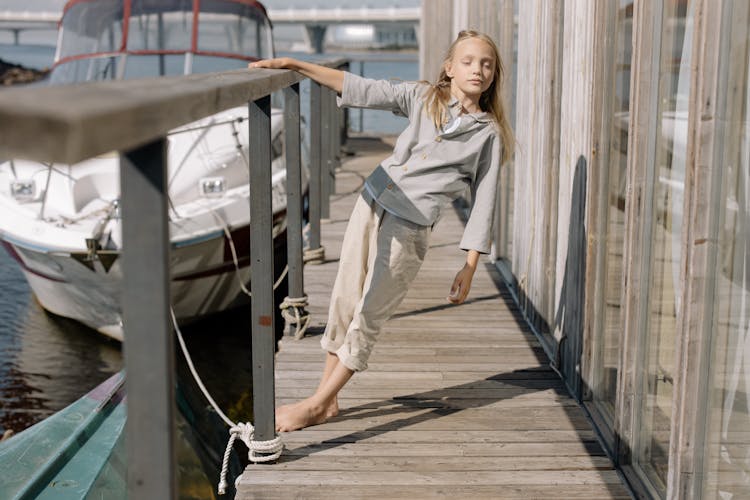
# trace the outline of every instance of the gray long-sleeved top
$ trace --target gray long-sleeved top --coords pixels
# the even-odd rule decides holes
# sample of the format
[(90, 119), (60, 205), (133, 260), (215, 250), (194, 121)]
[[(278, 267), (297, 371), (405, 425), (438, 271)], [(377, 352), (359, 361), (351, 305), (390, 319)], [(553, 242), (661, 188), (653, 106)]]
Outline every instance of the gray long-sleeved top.
[(419, 225), (433, 225), (439, 217), (441, 208), (464, 193), (466, 187), (470, 186), (472, 194), (472, 208), (459, 247), (489, 254), (495, 201), (501, 158), (501, 140), (493, 119), (488, 113), (462, 114), (459, 102), (454, 97), (449, 103), (450, 121), (439, 131), (424, 109), (424, 94), (428, 86), (417, 82), (393, 82), (363, 78), (347, 72), (344, 77), (342, 94), (338, 101), (340, 106), (358, 107), (390, 110), (409, 119), (409, 126), (399, 135), (392, 155), (385, 159), (366, 180), (366, 189), (385, 210)]

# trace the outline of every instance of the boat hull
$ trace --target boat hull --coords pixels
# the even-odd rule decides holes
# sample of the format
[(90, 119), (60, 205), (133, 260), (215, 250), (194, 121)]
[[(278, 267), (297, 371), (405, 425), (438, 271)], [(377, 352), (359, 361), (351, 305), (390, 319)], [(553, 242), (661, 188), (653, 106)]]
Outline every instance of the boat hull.
[[(73, 319), (116, 340), (123, 341), (120, 300), (122, 288), (122, 273), (119, 254), (110, 252), (105, 258), (93, 255), (46, 251), (5, 240), (2, 244), (8, 252), (19, 264), (35, 296), (42, 307), (53, 314)], [(249, 303), (249, 298), (243, 289), (249, 290), (250, 275), (249, 224), (230, 231), (231, 239), (221, 231), (194, 241), (173, 243), (170, 253), (171, 281), (170, 285), (171, 305), (179, 322), (184, 323)], [(285, 230), (282, 217), (278, 217), (278, 222), (274, 228), (275, 256), (275, 276), (280, 276), (285, 264)]]

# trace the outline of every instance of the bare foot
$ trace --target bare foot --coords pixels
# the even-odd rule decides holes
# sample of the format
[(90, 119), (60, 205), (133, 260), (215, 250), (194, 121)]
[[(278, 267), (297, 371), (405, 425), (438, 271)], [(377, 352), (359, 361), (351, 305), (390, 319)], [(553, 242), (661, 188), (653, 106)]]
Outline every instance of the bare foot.
[(276, 410), (276, 431), (281, 432), (289, 432), (310, 426), (324, 423), (329, 417), (327, 413), (330, 407), (321, 406), (312, 401), (312, 397), (294, 404), (280, 407)]
[(335, 417), (339, 414), (339, 408), (337, 398), (334, 397), (332, 401), (328, 406), (325, 414), (326, 418), (330, 418)]

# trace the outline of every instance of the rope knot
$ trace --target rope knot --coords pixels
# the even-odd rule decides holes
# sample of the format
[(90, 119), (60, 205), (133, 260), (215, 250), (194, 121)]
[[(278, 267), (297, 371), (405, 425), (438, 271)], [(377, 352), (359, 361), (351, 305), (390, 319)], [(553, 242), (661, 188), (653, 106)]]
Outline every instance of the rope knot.
[(249, 423), (239, 422), (229, 429), (230, 437), (234, 435), (235, 439), (238, 437), (246, 444), (252, 442), (254, 435), (254, 427)]
[(267, 441), (254, 441), (254, 426), (248, 422), (240, 422), (231, 427), (229, 431), (230, 435), (224, 455), (218, 488), (218, 494), (223, 496), (226, 492), (227, 484), (226, 477), (228, 469), (229, 457), (235, 441), (238, 437), (243, 441), (249, 450), (248, 459), (254, 463), (259, 463), (275, 461), (280, 457), (283, 450), (283, 443), (279, 436)]
[(294, 337), (297, 341), (302, 338), (310, 324), (311, 318), (310, 314), (305, 310), (308, 305), (307, 295), (300, 297), (286, 297), (280, 305), (282, 316), (285, 320), (287, 324), (295, 324), (295, 330)]

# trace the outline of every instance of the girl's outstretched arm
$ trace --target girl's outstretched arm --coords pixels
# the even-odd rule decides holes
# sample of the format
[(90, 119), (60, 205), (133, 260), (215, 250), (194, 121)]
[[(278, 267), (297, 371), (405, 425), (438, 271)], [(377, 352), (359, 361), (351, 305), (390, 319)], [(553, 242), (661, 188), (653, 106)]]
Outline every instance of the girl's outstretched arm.
[(343, 71), (308, 62), (302, 61), (288, 57), (268, 59), (250, 63), (247, 67), (252, 68), (287, 69), (296, 71), (329, 88), (341, 94), (343, 87), (344, 75)]
[(468, 250), (467, 255), (466, 262), (464, 266), (456, 275), (450, 290), (450, 294), (447, 298), (448, 301), (455, 304), (460, 304), (464, 302), (468, 295), (473, 277), (479, 260), (479, 252), (475, 250)]

